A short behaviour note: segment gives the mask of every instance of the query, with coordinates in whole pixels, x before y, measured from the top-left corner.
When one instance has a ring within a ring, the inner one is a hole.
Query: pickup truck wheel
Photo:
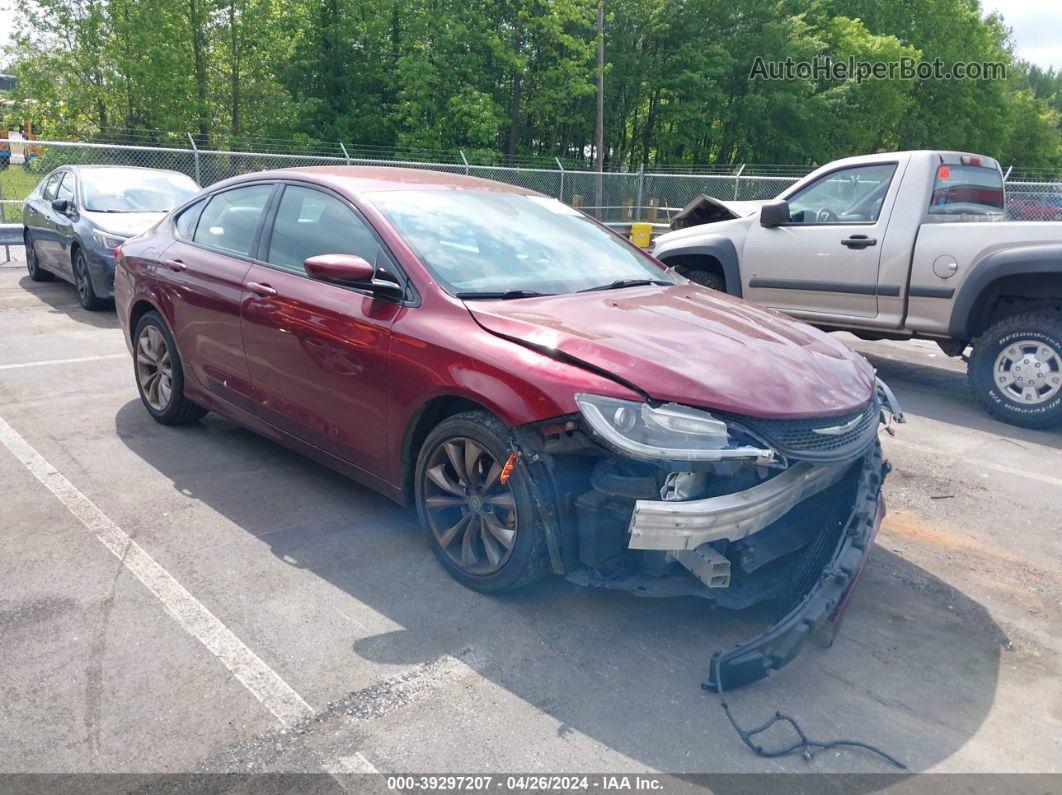
[[[968,368],[969,381],[974,392],[991,415],[1006,422],[1026,428],[1045,429],[1062,424],[1062,316],[1051,313],[1027,313],[1006,318],[990,328],[975,342]]]
[[[680,274],[694,283],[722,292],[726,292],[726,288],[725,279],[722,274],[713,271],[685,268],[681,267],[677,269]]]
[[[467,587],[484,592],[511,590],[538,580],[549,570],[544,531],[537,520],[523,467],[505,469],[512,453],[508,428],[486,410],[458,414],[437,425],[427,437],[418,456],[415,480],[415,499],[419,518],[438,560],[454,578]]]

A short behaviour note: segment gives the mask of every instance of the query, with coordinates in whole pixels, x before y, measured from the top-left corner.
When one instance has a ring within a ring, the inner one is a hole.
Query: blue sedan
[[[125,240],[151,227],[171,209],[199,191],[199,186],[188,176],[176,171],[120,166],[63,166],[46,175],[25,201],[23,215],[27,266],[31,280],[44,281],[58,276],[77,286],[80,304],[86,309],[95,310],[109,305],[113,297],[114,251]]]

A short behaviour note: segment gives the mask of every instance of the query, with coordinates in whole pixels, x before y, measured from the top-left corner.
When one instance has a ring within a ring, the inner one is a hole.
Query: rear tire
[[[523,587],[543,577],[550,570],[544,531],[532,501],[524,467],[514,468],[505,484],[500,473],[511,455],[510,430],[498,418],[486,411],[472,411],[449,417],[433,429],[420,449],[415,472],[415,499],[420,522],[439,561],[455,580],[480,592],[499,592]]]
[[[97,311],[109,305],[105,299],[100,298],[96,293],[89,273],[87,260],[82,249],[78,248],[74,256],[73,267],[75,282],[79,297],[79,302],[84,309],[91,311]]]
[[[31,233],[27,230],[24,231],[24,243],[26,254],[27,271],[31,280],[37,282],[44,282],[54,280],[54,274],[43,269],[40,265]]]
[[[207,409],[189,400],[183,393],[184,381],[183,367],[172,336],[161,316],[156,311],[149,311],[141,317],[134,332],[134,370],[141,399],[149,414],[158,422],[165,425],[175,425],[198,420],[208,413]]]
[[[1062,424],[1062,315],[1049,312],[1030,312],[1006,318],[988,329],[974,344],[968,367],[968,379],[973,392],[991,415],[1007,423],[1031,429],[1048,429]]]

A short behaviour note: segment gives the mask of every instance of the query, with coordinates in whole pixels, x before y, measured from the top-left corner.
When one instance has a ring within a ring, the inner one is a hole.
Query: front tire
[[[421,448],[415,472],[415,498],[420,522],[441,565],[462,585],[483,592],[498,592],[526,586],[545,575],[549,569],[544,532],[534,508],[523,466],[512,468],[505,483],[503,472],[512,452],[509,429],[488,411],[475,411],[458,414],[442,422],[431,431]]]
[[[197,420],[205,416],[207,410],[185,397],[183,367],[171,334],[161,316],[156,311],[149,311],[140,319],[134,332],[134,366],[138,389],[142,401],[149,414],[158,422],[165,425],[175,425]]]
[[[975,342],[968,368],[968,379],[975,394],[991,415],[1005,422],[1030,429],[1048,429],[1062,424],[1062,315],[1048,312],[1030,312],[1006,318],[990,328]]]
[[[88,269],[88,262],[82,249],[78,248],[74,256],[73,267],[75,282],[81,306],[88,311],[96,311],[107,306],[107,302],[96,294]]]
[[[678,273],[693,282],[702,286],[722,292],[726,292],[726,284],[724,276],[718,272],[700,269],[690,269],[679,267],[677,269]]]
[[[37,282],[42,282],[54,280],[54,274],[43,269],[40,265],[31,233],[27,228],[24,232],[24,244],[26,255],[27,270],[31,280]]]

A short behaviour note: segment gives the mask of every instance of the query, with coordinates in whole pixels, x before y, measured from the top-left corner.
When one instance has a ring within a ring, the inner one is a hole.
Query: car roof
[[[428,190],[435,189],[491,191],[525,195],[541,195],[534,190],[486,179],[448,172],[410,167],[368,166],[310,166],[270,170],[237,176],[216,184],[212,188],[266,179],[304,179],[319,184],[357,194],[397,190]]]

